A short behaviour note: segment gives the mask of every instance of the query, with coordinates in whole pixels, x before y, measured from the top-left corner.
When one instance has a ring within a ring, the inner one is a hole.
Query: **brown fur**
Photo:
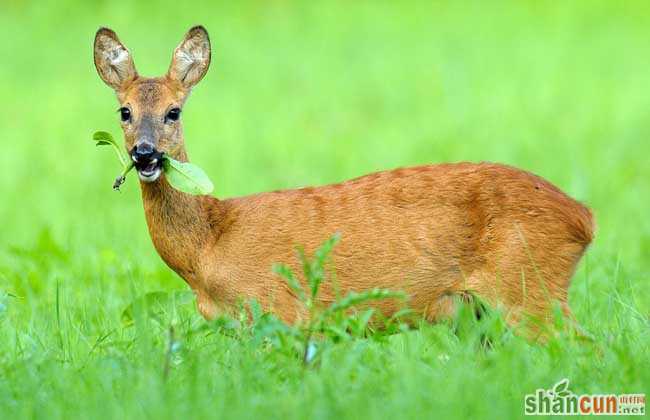
[[[570,279],[594,232],[591,211],[546,181],[530,173],[503,165],[487,163],[459,163],[416,167],[376,173],[335,185],[265,193],[225,200],[207,196],[192,196],[173,190],[162,176],[157,182],[141,184],[146,219],[153,244],[165,262],[183,278],[197,294],[199,310],[207,319],[235,307],[240,298],[253,298],[289,323],[306,315],[283,279],[271,272],[273,263],[284,262],[300,273],[293,246],[302,245],[309,254],[336,231],[342,238],[333,255],[333,267],[341,292],[361,291],[377,287],[405,291],[410,298],[409,306],[428,320],[444,319],[453,309],[450,297],[474,293],[493,305],[503,304],[512,323],[529,314],[548,321],[553,300],[559,302],[565,314],[570,315],[566,297]],[[201,80],[209,62],[198,63],[203,72],[181,81],[174,74],[175,58],[166,77],[152,79],[131,76],[136,69],[125,71],[125,83],[116,82],[119,103],[129,103],[135,114],[162,115],[171,104],[183,104],[195,79]],[[174,132],[159,127],[157,148],[181,160],[187,160],[180,123]],[[388,316],[400,308],[400,303],[386,300],[375,305]],[[137,122],[124,129],[128,149],[137,137]],[[209,46],[208,36],[194,27],[186,37],[205,36],[193,43]],[[325,284],[321,297],[324,302],[334,299],[333,286]],[[96,62],[101,76],[103,65],[96,44]],[[103,33],[115,42],[124,48],[111,31]]]

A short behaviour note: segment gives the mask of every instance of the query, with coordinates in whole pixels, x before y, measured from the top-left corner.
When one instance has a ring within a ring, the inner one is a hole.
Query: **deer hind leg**
[[[544,241],[531,235],[532,242],[524,239],[509,242],[508,247],[491,255],[492,264],[475,271],[467,280],[468,287],[487,302],[490,306],[503,308],[506,321],[513,327],[524,326],[522,334],[534,338],[545,337],[551,330],[557,313],[556,308],[560,310],[567,324],[573,326],[577,325],[568,305],[568,288],[577,264],[584,251],[584,246],[568,241]]]
[[[475,303],[473,295],[467,291],[461,290],[453,292],[446,292],[425,309],[425,317],[427,321],[438,323],[452,320],[458,312],[460,305],[474,304]],[[483,315],[477,309],[476,313],[476,317],[479,318]]]
[[[567,300],[567,288],[554,285],[547,281],[531,278],[529,271],[524,269],[519,274],[515,273],[479,272],[472,276],[472,290],[491,307],[502,309],[505,320],[511,327],[520,330],[526,336],[536,337],[540,334],[545,335],[553,324],[556,314],[555,308],[559,308],[566,319],[573,319]]]

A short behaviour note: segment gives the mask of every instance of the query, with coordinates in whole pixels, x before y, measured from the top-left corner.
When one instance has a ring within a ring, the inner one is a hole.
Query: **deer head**
[[[156,182],[162,171],[162,155],[167,154],[175,159],[186,160],[181,120],[182,108],[192,88],[204,77],[210,64],[211,50],[208,32],[201,26],[192,27],[174,51],[171,63],[167,74],[161,77],[151,78],[138,76],[133,59],[129,51],[118,38],[114,31],[107,28],[100,28],[96,34],[94,44],[94,62],[99,75],[104,82],[115,90],[120,105],[119,112],[127,150],[135,164],[140,180],[144,182]]]

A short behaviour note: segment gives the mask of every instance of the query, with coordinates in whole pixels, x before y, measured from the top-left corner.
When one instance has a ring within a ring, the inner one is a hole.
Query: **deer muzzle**
[[[138,172],[138,175],[141,181],[146,182],[153,182],[157,180],[162,172],[162,153],[156,150],[155,146],[150,141],[138,141],[131,151],[130,155]]]

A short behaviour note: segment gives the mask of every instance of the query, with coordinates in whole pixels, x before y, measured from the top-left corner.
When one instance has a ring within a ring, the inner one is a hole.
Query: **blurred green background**
[[[92,39],[100,25],[112,27],[131,50],[141,75],[161,75],[167,70],[172,51],[190,25],[201,23],[209,29],[214,49],[211,69],[188,101],[184,121],[189,156],[209,172],[220,198],[274,189],[335,182],[381,169],[435,162],[488,160],[512,164],[542,175],[595,209],[599,226],[596,248],[611,248],[632,258],[647,257],[650,221],[647,217],[650,167],[647,163],[649,131],[650,31],[644,2],[620,4],[611,2],[421,2],[196,2],[182,6],[174,2],[64,2],[3,1],[0,18],[2,28],[0,77],[4,111],[0,115],[3,132],[0,186],[2,193],[3,244],[29,244],[46,225],[60,238],[92,247],[107,245],[128,255],[138,253],[144,262],[155,258],[147,236],[136,182],[131,178],[121,194],[110,191],[111,182],[118,169],[110,152],[96,150],[88,139],[93,130],[106,129],[121,137],[114,95],[97,77],[92,60]]]
[[[110,189],[119,167],[112,152],[96,149],[90,139],[95,130],[108,130],[122,140],[115,94],[99,80],[93,64],[92,40],[99,26],[110,26],[132,52],[139,74],[155,76],[166,72],[172,51],[190,26],[202,23],[209,31],[213,47],[212,65],[206,77],[195,89],[182,113],[189,158],[206,170],[215,184],[215,196],[230,197],[264,191],[337,182],[378,170],[436,162],[487,160],[511,164],[541,175],[593,209],[598,223],[597,237],[574,280],[569,298],[579,321],[592,331],[617,331],[626,326],[625,316],[646,319],[632,331],[643,336],[639,349],[648,349],[647,321],[650,305],[650,163],[650,10],[645,1],[513,1],[313,2],[284,1],[228,2],[27,1],[3,0],[0,6],[0,127],[2,133],[0,159],[0,290],[20,297],[8,300],[3,336],[10,337],[51,329],[58,283],[74,316],[102,319],[87,334],[98,334],[104,324],[118,323],[120,311],[135,295],[153,290],[185,289],[186,285],[161,262],[148,238],[137,181],[131,174],[120,194]],[[2,360],[7,369],[23,357],[8,350]],[[631,374],[623,382],[649,385]]]

